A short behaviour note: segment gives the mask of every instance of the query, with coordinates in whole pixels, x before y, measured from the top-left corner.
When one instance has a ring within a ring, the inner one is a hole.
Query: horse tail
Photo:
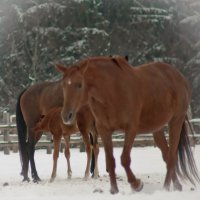
[[[92,148],[92,156],[90,170],[91,174],[94,175],[95,163],[95,159],[94,148]],[[90,142],[93,147],[94,145],[94,143],[92,134],[90,132],[89,137],[90,135]]]
[[[188,118],[187,114],[186,117],[182,127],[179,144],[178,147],[178,160],[176,168],[178,175],[182,178],[186,180],[189,180],[193,185],[197,185],[195,184],[195,180],[199,183],[200,183],[200,179],[198,171],[193,155],[191,147],[191,141],[189,137],[189,132],[193,134],[190,134],[193,140],[194,138],[194,134],[192,126],[188,119]]]
[[[21,163],[21,165],[23,161],[27,156],[26,142],[27,138],[27,128],[22,112],[20,104],[20,101],[21,97],[26,90],[25,90],[23,91],[22,91],[18,97],[16,105],[16,121],[18,137],[20,156]]]

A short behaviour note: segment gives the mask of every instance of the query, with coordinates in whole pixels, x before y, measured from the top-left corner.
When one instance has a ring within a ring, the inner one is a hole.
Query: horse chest
[[[104,104],[95,99],[92,99],[89,104],[91,110],[94,117],[95,117],[95,121],[103,126],[108,128],[110,129],[114,129],[114,130],[118,129],[122,127],[123,121],[122,113],[118,111],[111,106],[106,104]]]

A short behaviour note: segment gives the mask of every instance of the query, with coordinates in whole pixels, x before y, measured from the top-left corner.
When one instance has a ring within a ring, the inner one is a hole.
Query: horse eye
[[[82,84],[80,83],[78,83],[74,86],[77,86],[75,87],[79,89],[82,88]]]

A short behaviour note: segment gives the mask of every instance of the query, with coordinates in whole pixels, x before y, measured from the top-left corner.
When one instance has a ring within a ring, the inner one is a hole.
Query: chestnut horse
[[[57,107],[62,107],[63,103],[63,94],[60,80],[56,82],[45,82],[36,84],[31,86],[20,94],[17,101],[16,108],[16,120],[18,136],[20,153],[22,168],[21,175],[23,175],[23,181],[29,181],[28,172],[29,162],[30,160],[32,178],[34,182],[40,181],[36,168],[34,158],[35,146],[42,134],[42,133],[36,135],[35,131],[33,129],[38,121],[40,120],[41,116],[46,115],[50,109]],[[94,150],[98,151],[98,145],[94,143]]]
[[[173,180],[174,189],[182,190],[182,186],[177,176],[179,176],[195,184],[195,180],[200,181],[197,168],[194,160],[189,141],[187,125],[189,122],[187,118],[187,112],[191,97],[191,90],[185,78],[178,71],[168,64],[158,62],[146,64],[134,68],[123,58],[118,56],[114,58],[102,57],[95,57],[86,59],[74,65],[70,69],[63,66],[57,66],[60,71],[64,73],[62,81],[64,99],[62,113],[63,122],[68,124],[73,123],[79,108],[85,104],[88,104],[95,119],[96,127],[104,145],[106,160],[106,166],[109,172],[111,188],[111,193],[118,193],[115,170],[115,160],[113,155],[112,134],[114,130],[122,130],[125,134],[124,145],[121,157],[121,163],[126,172],[128,181],[133,189],[137,191],[141,190],[143,185],[142,181],[135,176],[130,167],[131,160],[130,154],[136,134],[152,132],[158,143],[162,145],[163,141],[164,147],[158,146],[161,148],[163,156],[167,166],[167,171],[164,183],[164,188],[170,191],[170,184]],[[163,128],[168,123],[169,133],[169,145],[166,144],[166,140],[163,135]],[[79,89],[75,89],[75,85],[79,85]],[[69,99],[64,97],[70,96]]]
[[[71,169],[70,160],[70,154],[69,145],[70,135],[79,132],[79,130],[76,124],[71,125],[67,125],[63,124],[63,122],[61,118],[61,107],[57,107],[59,108],[54,108],[49,111],[45,116],[42,116],[40,120],[36,125],[33,130],[36,132],[39,132],[39,134],[43,131],[47,132],[51,132],[53,136],[54,149],[53,158],[53,168],[51,177],[50,182],[53,182],[56,176],[57,166],[57,162],[59,154],[59,151],[62,135],[65,141],[65,156],[67,161],[68,169],[68,178],[71,178],[72,173]],[[80,129],[80,133],[82,133],[82,135],[86,150],[87,154],[87,161],[84,179],[87,180],[89,176],[89,170],[91,159],[91,151],[89,138],[87,134],[90,132],[95,133],[93,136],[93,139],[97,140],[97,133],[95,132],[94,119],[88,107],[89,106],[83,106],[79,111],[77,115],[77,125],[78,123]],[[97,160],[97,156],[99,155],[95,155],[95,164],[94,177],[96,178],[98,177]]]

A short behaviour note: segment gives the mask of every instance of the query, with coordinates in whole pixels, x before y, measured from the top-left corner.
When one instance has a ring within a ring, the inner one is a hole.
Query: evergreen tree
[[[42,82],[48,80],[55,80],[60,77],[53,66],[58,62],[68,66],[81,59],[90,56],[116,54],[129,55],[129,62],[134,65],[141,64],[152,61],[164,61],[172,64],[188,77],[193,87],[193,97],[192,108],[195,118],[200,114],[199,92],[200,86],[199,64],[200,56],[200,4],[198,0],[152,0],[150,1],[144,0],[49,0],[1,0],[0,6],[0,107],[14,112],[16,99],[19,93],[25,88],[36,82]]]

